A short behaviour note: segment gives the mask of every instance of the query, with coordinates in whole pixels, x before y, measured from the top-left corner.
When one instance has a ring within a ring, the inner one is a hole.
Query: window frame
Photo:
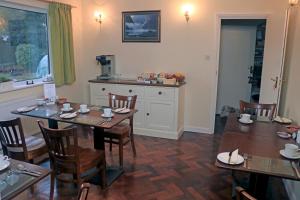
[[[35,6],[23,4],[21,4],[13,2],[0,2],[0,6],[9,8],[22,10],[27,11],[35,12],[39,13],[46,14],[47,18],[46,23],[47,23],[47,27],[48,47],[48,53],[49,75],[53,76],[52,58],[51,47],[50,28],[49,18],[48,7],[46,6]],[[46,78],[38,78],[34,79],[30,79],[21,81],[13,81],[13,85],[14,89],[11,90],[14,90],[20,88],[26,88],[26,86],[30,86],[29,87],[36,85],[40,85],[48,82],[43,80]],[[30,82],[33,81],[32,85],[27,83]]]

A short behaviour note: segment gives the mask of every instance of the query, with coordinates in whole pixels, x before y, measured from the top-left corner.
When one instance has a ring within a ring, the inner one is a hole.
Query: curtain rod
[[[50,3],[55,2],[57,1],[49,0],[36,0],[38,1],[46,3]],[[70,5],[72,8],[78,8],[76,6]],[[56,2],[59,3],[63,3],[61,2]]]

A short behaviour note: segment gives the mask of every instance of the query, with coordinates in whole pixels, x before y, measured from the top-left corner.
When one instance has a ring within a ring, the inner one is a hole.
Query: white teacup
[[[250,120],[251,116],[250,114],[241,114],[240,116],[240,120],[244,122],[249,122],[251,119]]]
[[[36,99],[37,105],[39,105],[40,106],[45,104],[45,102],[46,104],[45,99]]]
[[[63,109],[66,110],[70,110],[71,106],[70,103],[64,103],[63,105]]]
[[[87,110],[87,105],[85,104],[81,104],[80,107],[80,111],[82,112],[86,112]]]
[[[106,117],[110,117],[112,114],[112,109],[110,108],[104,108],[104,116]]]
[[[293,144],[285,144],[285,148],[284,151],[286,155],[294,157],[292,156],[298,155],[300,150],[297,145]]]
[[[0,165],[6,164],[4,162],[4,161],[9,159],[8,156],[0,155]]]

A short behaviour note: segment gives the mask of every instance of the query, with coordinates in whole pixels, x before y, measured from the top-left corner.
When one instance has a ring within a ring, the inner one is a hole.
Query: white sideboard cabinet
[[[90,104],[101,106],[108,106],[108,93],[130,96],[137,95],[136,109],[138,110],[134,117],[134,134],[157,137],[172,139],[177,139],[183,134],[184,118],[184,108],[185,84],[175,85],[170,85],[146,84],[133,81],[117,81],[111,80],[107,81],[99,80],[89,80],[90,88]]]

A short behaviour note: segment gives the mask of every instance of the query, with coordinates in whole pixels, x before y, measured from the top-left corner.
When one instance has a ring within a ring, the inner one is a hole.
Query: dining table
[[[230,113],[227,119],[219,148],[217,153],[229,152],[238,149],[240,155],[244,158],[244,162],[237,165],[233,165],[222,162],[216,159],[215,166],[228,170],[246,172],[250,173],[249,192],[258,199],[263,199],[265,198],[269,177],[276,177],[300,181],[299,172],[299,159],[287,159],[280,154],[280,150],[284,149],[286,143],[297,144],[292,137],[286,138],[282,138],[278,136],[277,132],[286,132],[288,128],[284,125],[270,120],[265,120],[256,119],[253,123],[247,124],[240,123],[238,120],[239,116],[237,113]]]
[[[131,108],[130,112],[121,114],[115,113],[113,117],[107,118],[102,116],[103,112],[104,106],[87,105],[89,112],[85,113],[81,113],[79,109],[81,104],[74,102],[69,102],[72,109],[69,113],[75,113],[76,117],[68,118],[70,119],[62,118],[61,115],[66,112],[63,112],[63,104],[56,103],[39,105],[30,105],[26,107],[32,109],[21,109],[22,111],[19,109],[12,111],[13,114],[36,118],[44,119],[48,120],[48,127],[54,129],[58,129],[58,122],[93,127],[94,147],[96,149],[105,151],[104,134],[105,129],[110,129],[127,119],[133,116],[138,110],[132,109]],[[106,173],[107,185],[110,185],[121,176],[124,172],[123,168],[119,166],[106,166]],[[101,185],[101,177],[96,177],[91,180],[91,183]]]
[[[16,197],[26,190],[32,187],[51,173],[51,170],[44,168],[40,166],[12,159],[9,159],[8,162],[10,163],[8,167],[0,171],[0,199],[5,200],[7,200],[12,199]]]

